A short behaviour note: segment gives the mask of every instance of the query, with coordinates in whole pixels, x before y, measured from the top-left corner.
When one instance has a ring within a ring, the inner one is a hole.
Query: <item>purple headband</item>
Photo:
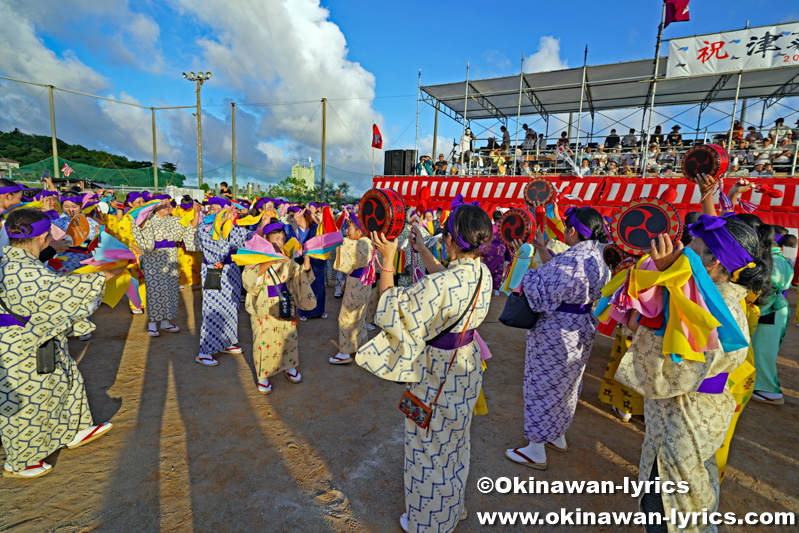
[[[787,236],[777,233],[775,235],[774,241],[777,246],[783,246],[783,243],[786,237]]]
[[[302,208],[301,208],[297,206],[292,206],[288,208],[288,212],[291,213],[302,211]]]
[[[16,184],[12,186],[8,186],[0,187],[0,194],[14,194],[14,193],[23,191],[26,189],[22,185]]]
[[[725,269],[733,274],[736,280],[735,273],[753,263],[753,258],[729,232],[725,227],[727,222],[724,218],[701,214],[696,223],[688,225],[688,230],[693,238],[702,238],[705,244]]]
[[[39,193],[33,197],[33,200],[42,200],[47,197],[54,196],[58,196],[58,193],[55,191],[50,191],[44,190]]]
[[[349,220],[353,222],[353,223],[359,230],[363,231],[361,227],[360,221],[358,216],[353,216],[348,219]]]
[[[217,197],[210,197],[207,201],[207,205],[218,205],[222,207],[227,207],[231,205],[229,201],[223,198]]]
[[[168,195],[165,194],[152,196],[151,195],[150,200],[172,200],[172,197]]]
[[[188,209],[194,206],[194,201],[190,199],[191,200],[182,199],[180,204],[184,209]]]
[[[61,203],[68,202],[74,203],[77,205],[82,205],[82,196],[62,196],[61,199]]]
[[[268,234],[273,231],[280,230],[285,232],[285,224],[278,222],[272,223],[265,225],[262,229],[262,233],[265,238]]]
[[[446,225],[448,232],[452,237],[460,248],[464,250],[470,250],[474,247],[462,238],[455,230],[454,223],[454,217],[456,210],[465,205],[471,205],[479,207],[479,201],[468,203],[464,202],[464,198],[462,194],[458,193],[451,203],[451,211],[446,221]]]
[[[29,224],[29,229],[24,233],[11,233],[8,227],[5,228],[9,238],[16,238],[20,239],[37,237],[48,232],[51,226],[51,222],[49,218],[45,218],[36,222]]]
[[[126,197],[125,203],[131,203],[138,199],[143,197],[142,193],[136,192],[130,192]]]
[[[587,239],[591,238],[594,232],[586,226],[578,219],[577,215],[578,207],[571,207],[567,209],[565,215],[567,224],[571,227],[575,229],[579,234]]]
[[[309,202],[308,207],[313,207],[318,209],[320,207],[315,203],[310,203]]]

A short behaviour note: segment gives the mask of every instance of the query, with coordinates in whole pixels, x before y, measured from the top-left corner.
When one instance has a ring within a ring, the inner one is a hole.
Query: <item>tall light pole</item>
[[[201,126],[201,108],[200,91],[202,86],[205,81],[209,80],[212,76],[212,72],[199,72],[196,76],[193,71],[188,73],[183,72],[183,77],[188,80],[196,83],[197,107],[197,147],[198,169],[198,187],[202,186],[202,149]]]

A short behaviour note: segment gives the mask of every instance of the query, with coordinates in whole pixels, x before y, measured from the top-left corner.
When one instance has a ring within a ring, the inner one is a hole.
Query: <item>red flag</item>
[[[376,124],[373,124],[373,135],[372,146],[373,148],[382,149],[382,136]]]
[[[666,6],[666,12],[664,28],[673,22],[688,21],[690,20],[688,3],[689,4],[690,0],[665,0]]]

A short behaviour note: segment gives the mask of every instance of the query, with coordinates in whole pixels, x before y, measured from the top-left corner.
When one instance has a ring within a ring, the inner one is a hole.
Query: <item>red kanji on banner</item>
[[[382,136],[376,124],[373,124],[373,135],[372,146],[373,148],[382,149]]]

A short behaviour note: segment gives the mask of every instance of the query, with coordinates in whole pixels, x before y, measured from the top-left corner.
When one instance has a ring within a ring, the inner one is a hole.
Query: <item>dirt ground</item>
[[[109,435],[91,445],[73,451],[62,450],[50,458],[55,470],[45,478],[23,481],[4,478],[0,482],[0,530],[5,531],[329,531],[400,531],[397,520],[403,509],[403,417],[396,408],[403,387],[375,377],[355,365],[331,367],[326,359],[336,353],[338,301],[328,288],[328,320],[312,320],[300,325],[300,368],[304,382],[295,386],[279,375],[269,396],[259,395],[254,382],[249,317],[242,308],[239,327],[244,356],[219,355],[220,365],[209,369],[195,363],[201,317],[199,291],[185,290],[177,323],[184,331],[151,339],[146,333],[146,316],[132,316],[124,303],[113,310],[104,306],[94,317],[98,327],[90,342],[70,341],[70,348],[84,376],[95,421],[111,421],[116,425]],[[470,515],[458,531],[515,530],[508,526],[480,527],[475,511],[557,511],[562,507],[596,511],[636,511],[635,499],[626,495],[543,495],[481,494],[475,486],[479,477],[519,476],[550,480],[620,480],[625,476],[636,477],[644,429],[642,417],[625,426],[596,398],[612,343],[610,338],[598,336],[588,365],[574,423],[567,436],[570,448],[566,454],[549,453],[549,470],[540,473],[505,460],[504,449],[522,445],[522,383],[525,334],[497,323],[505,297],[494,298],[490,314],[479,330],[493,351],[483,383],[490,414],[474,418],[471,436],[472,459],[466,500]],[[778,365],[786,403],[780,407],[751,402],[741,417],[731,448],[727,478],[722,485],[721,512],[799,511],[799,329],[791,321]],[[573,531],[615,531],[635,528],[572,526]],[[735,532],[759,530],[749,526],[721,530]],[[788,297],[795,312],[796,289]],[[779,531],[770,525],[761,531]]]

